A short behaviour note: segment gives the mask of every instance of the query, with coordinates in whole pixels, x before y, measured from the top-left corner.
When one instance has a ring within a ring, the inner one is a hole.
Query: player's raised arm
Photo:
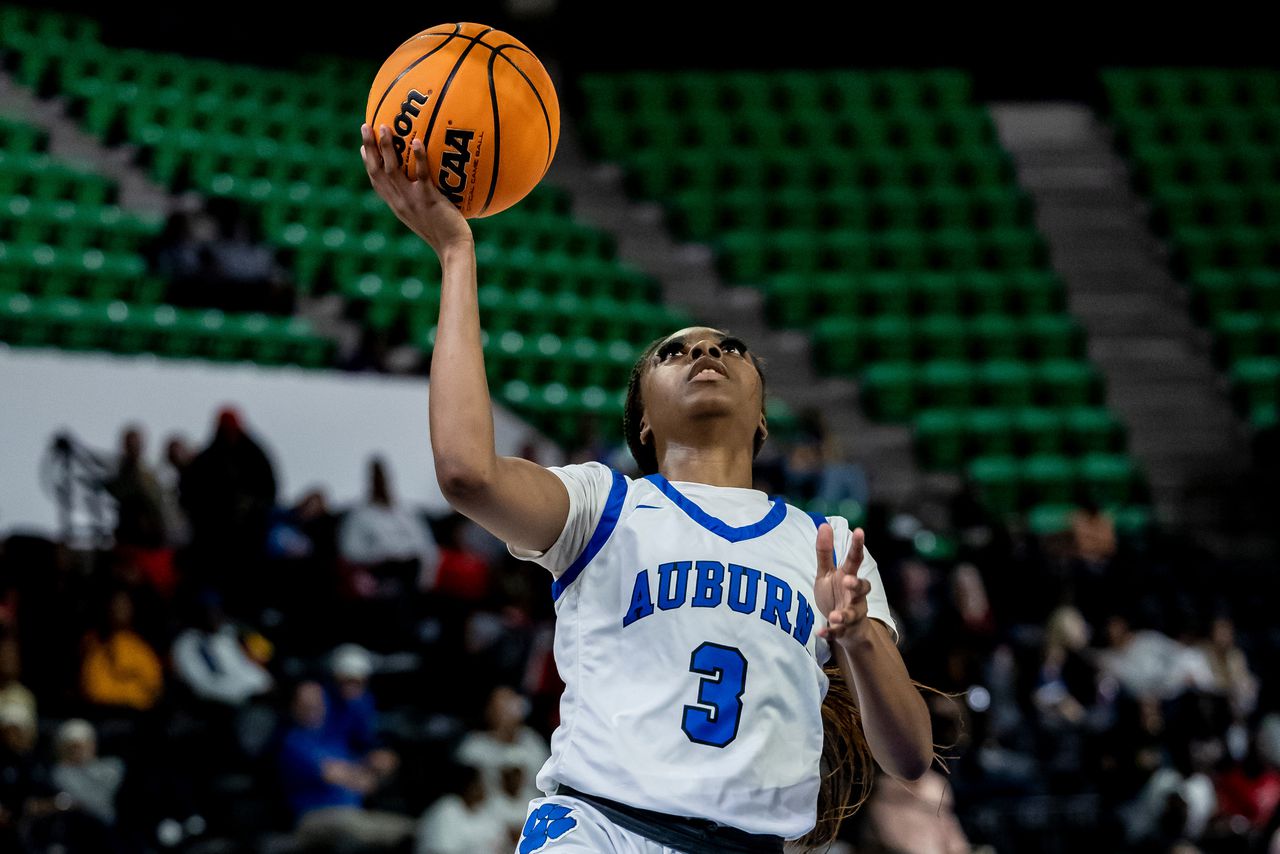
[[[373,129],[363,124],[361,154],[372,185],[401,221],[433,247],[441,262],[442,282],[440,313],[432,361],[429,412],[431,441],[437,478],[444,495],[454,507],[504,541],[518,547],[542,551],[553,545],[565,525],[569,508],[568,493],[558,476],[533,462],[496,455],[492,411],[483,360],[477,293],[477,277],[473,235],[465,218],[428,180],[410,181],[402,171],[393,148],[389,129],[382,125],[375,141]],[[428,176],[427,159],[422,142],[416,139],[406,156],[416,157],[417,176]]]

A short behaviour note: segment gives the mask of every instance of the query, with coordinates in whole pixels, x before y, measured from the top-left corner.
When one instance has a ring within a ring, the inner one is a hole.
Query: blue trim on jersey
[[[625,477],[617,471],[613,471],[613,481],[603,513],[585,549],[571,565],[552,584],[552,598],[557,600],[588,564],[604,546],[617,524],[626,497],[627,485]]]
[[[785,501],[781,498],[774,498],[772,508],[761,520],[753,524],[737,527],[729,525],[720,519],[705,512],[696,504],[681,493],[661,474],[655,473],[644,478],[654,484],[674,503],[694,521],[709,531],[730,542],[739,542],[762,536],[777,527],[786,516],[787,508]]]
[[[827,518],[823,514],[815,512],[807,512],[816,527],[820,529],[821,525],[828,522]],[[840,562],[836,553],[833,539],[833,550],[832,554],[833,560],[833,565],[838,567]]]

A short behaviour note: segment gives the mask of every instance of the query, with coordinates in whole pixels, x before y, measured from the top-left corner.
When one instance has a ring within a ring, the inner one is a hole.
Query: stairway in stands
[[[1247,464],[1247,444],[1240,424],[1232,415],[1227,392],[1212,367],[1208,335],[1195,327],[1188,314],[1184,289],[1170,276],[1166,251],[1148,228],[1145,203],[1131,191],[1127,168],[1114,150],[1107,130],[1086,106],[1073,104],[1036,105],[1006,104],[992,109],[1002,144],[1012,153],[1020,184],[1035,198],[1038,228],[1048,241],[1056,269],[1066,283],[1071,311],[1086,327],[1090,357],[1107,378],[1107,405],[1127,423],[1132,452],[1147,470],[1157,517],[1166,524],[1194,522],[1198,528],[1226,524],[1227,505],[1220,500]]]
[[[934,496],[944,497],[952,483],[943,484],[941,492],[914,462],[911,430],[903,425],[874,423],[856,405],[857,387],[851,379],[819,376],[813,366],[811,336],[801,331],[771,327],[765,319],[764,295],[756,288],[730,285],[718,273],[713,252],[703,244],[679,241],[666,227],[662,207],[655,202],[629,199],[624,184],[624,170],[615,163],[602,163],[589,159],[573,116],[564,114],[556,158],[546,180],[571,192],[574,216],[614,235],[620,258],[660,280],[666,304],[681,307],[704,322],[734,331],[766,358],[770,394],[796,412],[818,407],[842,449],[866,469],[875,499],[925,516],[927,521],[941,522],[942,502],[935,508],[928,500]],[[562,90],[567,91],[553,67],[552,72]]]

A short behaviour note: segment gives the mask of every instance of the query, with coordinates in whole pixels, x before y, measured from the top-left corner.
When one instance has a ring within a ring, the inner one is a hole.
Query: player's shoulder
[[[815,530],[824,522],[830,524],[837,540],[843,535],[847,535],[851,529],[847,518],[836,515],[828,515],[818,512],[805,510],[792,504],[793,514],[798,518],[808,518]]]
[[[614,475],[614,470],[606,464],[596,461],[589,461],[580,463],[573,463],[557,466],[548,466],[549,470],[559,475],[581,480],[611,480]]]

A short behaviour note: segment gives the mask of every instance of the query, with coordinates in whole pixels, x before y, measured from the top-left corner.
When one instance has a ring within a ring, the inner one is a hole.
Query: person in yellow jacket
[[[128,592],[118,591],[109,600],[104,626],[86,636],[83,646],[81,684],[85,699],[96,705],[124,707],[145,712],[155,706],[163,693],[163,667],[159,657],[149,644],[133,630],[133,604]]]

